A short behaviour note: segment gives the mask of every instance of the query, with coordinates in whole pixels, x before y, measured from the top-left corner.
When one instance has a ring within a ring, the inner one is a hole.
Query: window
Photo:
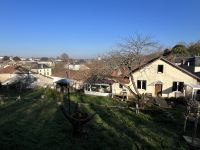
[[[184,82],[173,82],[172,89],[172,91],[179,91],[183,92],[184,86]]]
[[[137,80],[137,88],[140,89],[145,89],[146,91],[146,80]]]
[[[157,72],[159,73],[163,73],[163,65],[158,65],[158,69]]]

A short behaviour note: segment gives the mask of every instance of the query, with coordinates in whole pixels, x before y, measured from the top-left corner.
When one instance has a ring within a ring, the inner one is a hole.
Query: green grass
[[[179,149],[187,149],[186,145],[182,138],[183,120],[183,110],[180,108],[167,111],[174,116],[175,120],[171,120],[161,111],[157,114],[143,114],[145,113],[136,114],[132,111],[127,109],[122,109],[103,107],[97,105],[109,105],[126,106],[126,103],[121,102],[111,99],[102,97],[88,96],[77,94],[71,94],[72,106],[73,107],[75,102],[79,102],[88,104],[90,105],[81,105],[81,108],[88,113],[97,113],[92,121],[85,125],[86,134],[78,138],[73,136],[71,124],[66,120],[57,105],[56,100],[50,99],[43,101],[39,100],[41,94],[42,94],[40,89],[37,90],[24,92],[22,99],[26,97],[26,99],[20,102],[17,102],[12,99],[7,100],[4,105],[0,105],[0,150],[7,150],[13,149],[18,150],[32,150],[40,149],[45,150],[56,149],[60,150],[75,149],[101,149],[106,150],[115,149],[138,150],[142,149],[151,150],[170,149],[168,150]]]

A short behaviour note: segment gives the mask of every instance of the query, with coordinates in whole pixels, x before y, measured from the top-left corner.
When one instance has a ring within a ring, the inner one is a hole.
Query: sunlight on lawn
[[[180,117],[173,121],[162,114],[151,115],[142,113],[136,114],[130,110],[126,109],[109,108],[100,106],[98,105],[121,105],[125,106],[128,104],[108,98],[82,95],[78,94],[71,94],[72,108],[76,102],[86,103],[89,105],[81,105],[82,109],[90,113],[96,112],[97,114],[92,121],[85,125],[86,134],[79,138],[72,136],[72,126],[64,117],[57,105],[57,101],[52,99],[47,99],[42,101],[38,98],[39,90],[32,93],[27,91],[27,97],[32,99],[23,100],[20,102],[16,102],[13,100],[7,100],[6,104],[0,106],[0,135],[1,139],[0,141],[1,149],[18,149],[22,150],[33,149],[97,149],[159,149],[183,149],[187,147],[181,137],[181,134],[183,125],[183,121],[179,121],[179,119],[182,114],[182,110],[174,110],[169,112]]]

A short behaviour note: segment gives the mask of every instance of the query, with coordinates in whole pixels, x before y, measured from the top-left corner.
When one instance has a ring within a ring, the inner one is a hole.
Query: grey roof
[[[194,57],[179,57],[175,58],[175,61],[173,62],[177,63],[181,63],[181,65],[187,65],[189,61],[190,66],[200,66],[200,56],[196,56]]]
[[[195,67],[199,67],[200,65],[200,56],[194,56],[196,57],[191,57],[184,60],[184,64],[183,62],[179,67],[180,67],[195,75],[196,76],[200,77],[200,72],[193,72],[195,71]]]

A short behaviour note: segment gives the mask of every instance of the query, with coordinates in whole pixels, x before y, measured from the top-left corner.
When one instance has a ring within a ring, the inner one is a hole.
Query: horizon
[[[180,0],[173,1],[173,0],[164,1],[154,0],[150,1],[128,0],[120,0],[116,1],[112,0],[107,1],[105,0],[88,0],[84,1],[78,0],[73,1],[55,0],[32,0],[28,1],[24,0],[10,0],[6,1],[0,1],[0,56],[6,56],[39,57],[55,57],[59,56],[63,53],[67,53],[71,58],[81,59],[94,58],[107,52],[116,47],[116,44],[123,40],[122,38],[134,35],[136,33],[143,35],[152,35],[154,41],[158,41],[165,48],[169,48],[180,42],[184,42],[188,44],[200,40],[200,30],[199,32],[200,20],[197,19],[200,15],[198,8],[200,1],[196,0],[191,1],[187,0],[184,1]]]

